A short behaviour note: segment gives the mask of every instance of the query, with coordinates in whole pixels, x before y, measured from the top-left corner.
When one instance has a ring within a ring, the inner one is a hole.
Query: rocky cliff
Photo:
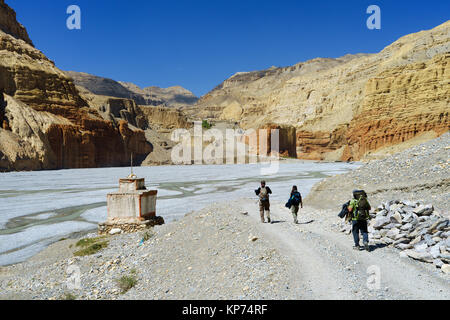
[[[307,159],[336,160],[359,160],[388,147],[404,143],[420,136],[437,136],[449,130],[450,122],[448,115],[450,94],[450,20],[434,29],[420,32],[403,37],[377,54],[348,55],[337,59],[319,58],[284,68],[273,67],[262,71],[237,73],[200,99],[196,105],[183,109],[193,119],[210,118],[238,122],[243,128],[266,128],[272,125],[294,129],[296,133],[295,145],[289,147],[289,155]]]
[[[0,95],[7,94],[0,112],[2,122],[0,151],[1,163],[0,170],[23,170],[117,166],[129,164],[130,152],[135,153],[137,162],[144,160],[153,147],[146,141],[143,130],[130,129],[127,122],[116,123],[103,119],[98,111],[92,108],[80,95],[72,80],[60,70],[43,54],[32,46],[25,30],[15,19],[15,12],[1,0],[0,5],[0,17],[7,17],[0,23]]]
[[[27,32],[25,28],[17,21],[15,11],[13,10],[6,4],[4,0],[0,0],[0,30],[6,33],[11,35],[17,39],[21,39],[33,47],[33,44],[29,37]]]

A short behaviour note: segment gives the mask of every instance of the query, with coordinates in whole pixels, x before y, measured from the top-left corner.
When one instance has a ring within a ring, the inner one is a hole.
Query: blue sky
[[[450,1],[440,0],[415,1],[395,0],[380,1],[350,0],[283,1],[245,0],[138,1],[96,0],[5,0],[17,13],[18,19],[27,29],[36,47],[41,50],[62,69],[85,72],[122,81],[132,82],[142,87],[154,85],[164,87],[180,85],[200,96],[206,93],[236,72],[258,70],[276,66],[286,66],[317,57],[338,57],[350,53],[373,53],[379,51],[403,35],[434,27],[450,19]],[[74,3],[81,8],[82,30],[68,30],[66,26],[66,8]],[[373,3],[381,8],[381,30],[369,30],[366,26],[366,8]]]

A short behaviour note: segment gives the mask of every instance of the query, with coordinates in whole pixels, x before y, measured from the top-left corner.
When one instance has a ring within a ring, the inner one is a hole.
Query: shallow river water
[[[106,221],[106,194],[118,189],[118,180],[129,175],[130,168],[102,168],[98,169],[82,169],[51,171],[0,173],[0,265],[7,265],[25,260],[59,239],[95,230],[98,222]],[[261,168],[268,165],[255,164],[235,165],[138,167],[134,169],[134,173],[145,178],[147,189],[158,189],[157,213],[168,222],[178,219],[189,212],[200,209],[213,202],[248,197],[256,197],[253,190],[258,187],[260,179],[265,179],[273,192],[271,199],[287,201],[291,187],[296,184],[303,196],[307,195],[313,184],[327,176],[341,173],[356,168],[358,164],[292,161],[281,161],[277,174],[266,176],[261,176]]]

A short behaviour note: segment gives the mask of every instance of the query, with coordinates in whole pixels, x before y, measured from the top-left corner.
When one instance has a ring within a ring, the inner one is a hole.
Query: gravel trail
[[[271,224],[260,224],[259,219],[258,205],[253,201],[247,201],[245,207],[254,223],[258,224],[261,231],[291,262],[296,268],[296,285],[299,291],[311,292],[310,298],[316,299],[450,299],[450,278],[431,265],[418,262],[408,258],[401,258],[397,249],[386,247],[373,247],[371,252],[352,250],[353,241],[351,235],[347,235],[337,232],[336,224],[339,220],[334,212],[329,210],[320,210],[309,207],[300,210],[299,217],[300,225],[294,225],[290,211],[280,203],[273,203],[271,207],[271,215],[275,223]],[[367,272],[370,266],[380,267],[381,282],[380,288],[376,290],[367,289],[367,281],[370,276]]]

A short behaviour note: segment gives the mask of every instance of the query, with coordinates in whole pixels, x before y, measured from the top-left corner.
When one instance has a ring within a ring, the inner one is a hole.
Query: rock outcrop
[[[172,108],[152,106],[138,106],[138,112],[146,122],[161,127],[168,129],[184,128],[188,128],[192,126],[192,123],[188,122],[186,117],[180,110],[176,108]]]
[[[244,128],[262,128],[273,124],[294,128],[297,136],[295,146],[297,157],[306,159],[329,160],[358,160],[377,150],[402,143],[425,133],[441,134],[449,130],[448,107],[450,103],[450,20],[433,29],[412,34],[401,38],[377,54],[348,55],[338,59],[318,58],[286,68],[273,68],[261,71],[237,73],[200,99],[196,105],[183,109],[193,119],[220,119],[238,123]]]
[[[5,106],[4,111],[4,118],[8,120],[8,128],[0,129],[0,171],[21,170],[35,170],[56,168],[56,157],[52,149],[48,138],[46,134],[47,130],[53,125],[70,125],[70,121],[62,117],[46,112],[39,112],[33,109],[9,96],[4,99]],[[3,93],[0,98],[3,100]]]
[[[1,25],[0,34],[0,91],[6,94],[6,109],[0,110],[2,142],[0,148],[2,162],[1,166],[2,170],[24,170],[120,166],[129,164],[130,152],[135,155],[136,163],[144,160],[152,148],[145,138],[145,133],[141,130],[128,127],[128,123],[124,122],[117,123],[103,119],[98,111],[92,108],[80,95],[71,78],[68,77],[28,41],[25,30],[20,28],[11,9],[2,1],[0,7],[0,16],[9,18]]]
[[[17,21],[15,11],[10,8],[5,2],[4,0],[0,0],[0,30],[6,33],[11,35],[17,39],[21,39],[33,47],[33,44],[29,37],[27,32],[25,28]]]

